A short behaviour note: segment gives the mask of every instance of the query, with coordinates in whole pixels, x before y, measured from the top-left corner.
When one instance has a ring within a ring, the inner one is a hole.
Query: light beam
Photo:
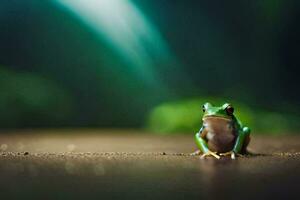
[[[155,66],[161,62],[173,62],[172,57],[166,43],[159,32],[157,30],[146,18],[140,10],[129,0],[55,0],[61,5],[67,8],[78,15],[81,19],[101,36],[118,54],[130,67],[130,70],[149,84],[158,84],[162,85],[159,80],[158,76],[155,72]]]

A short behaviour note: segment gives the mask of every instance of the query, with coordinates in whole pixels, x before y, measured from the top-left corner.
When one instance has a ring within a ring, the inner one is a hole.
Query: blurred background
[[[299,64],[300,9],[298,0],[226,1],[132,0],[55,0],[48,1],[31,0],[2,0],[0,4],[0,129],[79,127],[100,128],[131,128],[144,129],[157,133],[193,133],[201,127],[202,104],[208,101],[218,106],[226,102],[232,103],[238,116],[244,123],[252,128],[254,134],[263,133],[281,134],[299,132],[300,124],[300,95],[298,87],[300,83],[298,70]]]

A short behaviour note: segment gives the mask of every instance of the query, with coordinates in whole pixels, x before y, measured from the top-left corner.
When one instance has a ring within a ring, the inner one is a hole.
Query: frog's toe
[[[233,152],[231,152],[231,159],[234,159],[232,160],[236,159],[236,154]]]
[[[201,151],[200,150],[196,150],[196,151],[190,154],[191,156],[200,155],[201,153]]]
[[[232,151],[231,158],[232,159],[236,159],[236,157],[245,157],[245,155],[233,152]]]
[[[233,151],[228,151],[230,152],[220,153],[220,156],[230,156],[232,160],[233,159],[236,159],[236,153]]]
[[[234,151],[231,151],[227,152],[218,154],[221,156],[230,156],[232,160],[233,159],[236,159],[236,157],[246,157],[242,154],[236,153]]]
[[[203,159],[208,156],[212,156],[216,158],[216,159],[220,159],[220,156],[215,153],[217,152],[213,152],[209,151],[207,152],[202,155],[201,155],[200,159]]]
[[[230,152],[221,153],[218,155],[223,156],[227,156],[232,154],[232,151],[228,151]]]
[[[243,154],[236,153],[236,156],[241,157],[247,157]]]

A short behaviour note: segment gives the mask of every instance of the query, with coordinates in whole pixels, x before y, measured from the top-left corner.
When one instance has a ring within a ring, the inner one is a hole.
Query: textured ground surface
[[[51,131],[36,131],[18,132],[0,135],[0,199],[50,199],[144,199],[201,199],[205,198],[214,199],[287,199],[291,197],[299,200],[300,172],[300,136],[267,137],[253,136],[250,149],[258,155],[232,160],[225,158],[218,160],[211,158],[200,160],[198,156],[190,156],[189,153],[195,150],[193,135],[160,136],[156,135],[142,134],[136,131],[86,130],[70,131],[64,130],[55,130]]]

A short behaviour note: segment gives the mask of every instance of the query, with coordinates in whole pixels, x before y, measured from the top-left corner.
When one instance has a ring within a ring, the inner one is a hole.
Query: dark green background
[[[298,116],[300,96],[298,87],[300,82],[298,70],[299,64],[299,0],[230,1],[199,1],[155,0],[133,1],[136,6],[157,29],[180,64],[181,70],[172,67],[172,63],[160,63],[153,67],[160,81],[164,86],[147,84],[138,74],[126,69],[130,68],[111,47],[75,15],[59,6],[53,1],[27,0],[1,0],[0,8],[0,128],[62,127],[144,127],[151,110],[162,103],[207,97],[220,98],[241,103],[254,111],[273,112],[288,116]]]

